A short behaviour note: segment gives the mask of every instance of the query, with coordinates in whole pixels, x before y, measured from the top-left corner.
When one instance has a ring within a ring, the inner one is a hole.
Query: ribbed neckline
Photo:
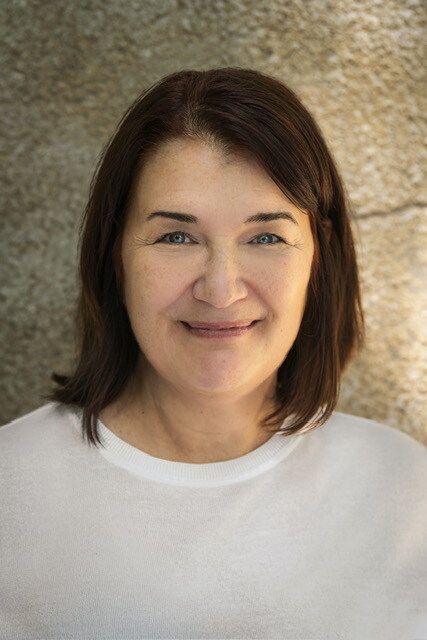
[[[212,463],[187,463],[162,459],[153,456],[129,444],[114,434],[99,418],[97,422],[99,435],[104,447],[97,447],[97,451],[110,463],[128,470],[133,474],[144,478],[167,484],[198,487],[219,486],[226,485],[251,478],[267,471],[284,459],[296,448],[304,434],[285,436],[280,433],[275,433],[271,438],[254,450],[240,457],[224,461]],[[81,433],[82,410],[77,408],[70,411],[70,417],[74,427]],[[283,421],[281,428],[291,421],[292,415]]]

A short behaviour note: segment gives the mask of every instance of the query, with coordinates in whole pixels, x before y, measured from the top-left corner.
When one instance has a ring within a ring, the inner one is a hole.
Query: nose
[[[209,257],[202,265],[199,273],[196,272],[193,288],[193,294],[196,299],[206,302],[217,308],[224,308],[230,306],[235,302],[246,298],[248,294],[248,287],[245,276],[247,272],[236,256],[230,252],[223,249],[216,252],[212,251]]]

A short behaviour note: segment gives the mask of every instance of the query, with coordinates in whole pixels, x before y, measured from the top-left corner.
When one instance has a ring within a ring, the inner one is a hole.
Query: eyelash
[[[281,243],[290,244],[280,236],[276,234],[270,233],[265,233],[258,234],[254,239],[258,238],[262,236],[274,236],[279,239],[278,242],[266,243],[260,243],[259,246],[263,246],[276,245]],[[169,236],[177,234],[181,234],[190,237],[187,233],[180,231],[175,231],[173,232],[169,232],[163,235],[154,242],[156,243],[160,243]],[[165,244],[180,246],[179,245],[185,243],[173,243],[170,242]]]

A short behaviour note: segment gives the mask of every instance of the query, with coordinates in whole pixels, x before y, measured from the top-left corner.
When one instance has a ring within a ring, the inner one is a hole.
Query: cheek
[[[146,260],[129,259],[125,269],[124,289],[127,309],[130,316],[146,327],[159,321],[159,316],[167,317],[169,312],[181,297],[187,294],[192,285],[197,279],[197,271],[194,267],[194,261],[184,268],[182,262],[177,270],[177,258],[172,259],[167,256],[157,256],[156,259]],[[291,318],[296,319],[301,318],[304,309],[310,272],[310,266],[305,257],[294,252],[274,261],[264,268],[259,264],[255,274],[251,275],[246,268],[246,279],[249,302],[253,308],[253,301],[258,302],[258,307],[273,317],[279,318],[285,315],[289,322]]]
[[[144,318],[148,321],[170,305],[179,291],[179,280],[172,278],[169,271],[164,265],[160,264],[153,265],[148,262],[143,263],[134,261],[134,264],[130,263],[128,267],[125,283],[125,291],[128,311],[135,313]]]
[[[273,340],[277,340],[276,344],[277,352],[283,355],[289,351],[298,334],[304,313],[307,296],[309,277],[309,272],[298,272],[294,272],[283,274],[277,274],[272,279],[268,295],[268,304],[270,305],[273,318],[273,325],[272,325],[274,336]]]
[[[287,312],[294,309],[295,311],[302,305],[304,305],[306,297],[308,284],[310,276],[310,272],[305,263],[296,263],[292,265],[288,264],[282,269],[276,269],[269,279],[268,290],[269,299],[272,301],[273,308],[283,309]]]

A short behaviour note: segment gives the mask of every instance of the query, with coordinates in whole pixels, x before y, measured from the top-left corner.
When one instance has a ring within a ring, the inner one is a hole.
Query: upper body
[[[171,638],[355,639],[409,640],[427,637],[427,496],[427,459],[425,447],[405,433],[368,419],[337,412],[320,428],[294,437],[277,434],[246,455],[217,463],[193,464],[156,458],[119,438],[102,423],[98,424],[105,448],[90,448],[82,441],[79,412],[52,402],[0,428],[1,469],[0,526],[0,639],[7,640],[74,638],[130,639]]]
[[[379,638],[388,639],[425,637],[426,509],[427,461],[425,447],[401,432],[368,420],[335,412],[342,372],[362,342],[359,281],[348,206],[340,176],[317,125],[291,90],[253,70],[228,69],[175,74],[136,101],[123,120],[100,164],[87,206],[81,247],[78,358],[70,376],[55,376],[58,386],[49,403],[1,428],[1,534],[0,619],[2,638],[272,638]],[[63,407],[78,405],[97,415],[107,448],[90,448],[81,438],[78,414]],[[291,433],[271,436],[259,428],[274,408]],[[322,406],[330,417],[321,428],[296,434]],[[249,327],[226,334],[226,327]],[[219,334],[208,333],[214,323]]]

